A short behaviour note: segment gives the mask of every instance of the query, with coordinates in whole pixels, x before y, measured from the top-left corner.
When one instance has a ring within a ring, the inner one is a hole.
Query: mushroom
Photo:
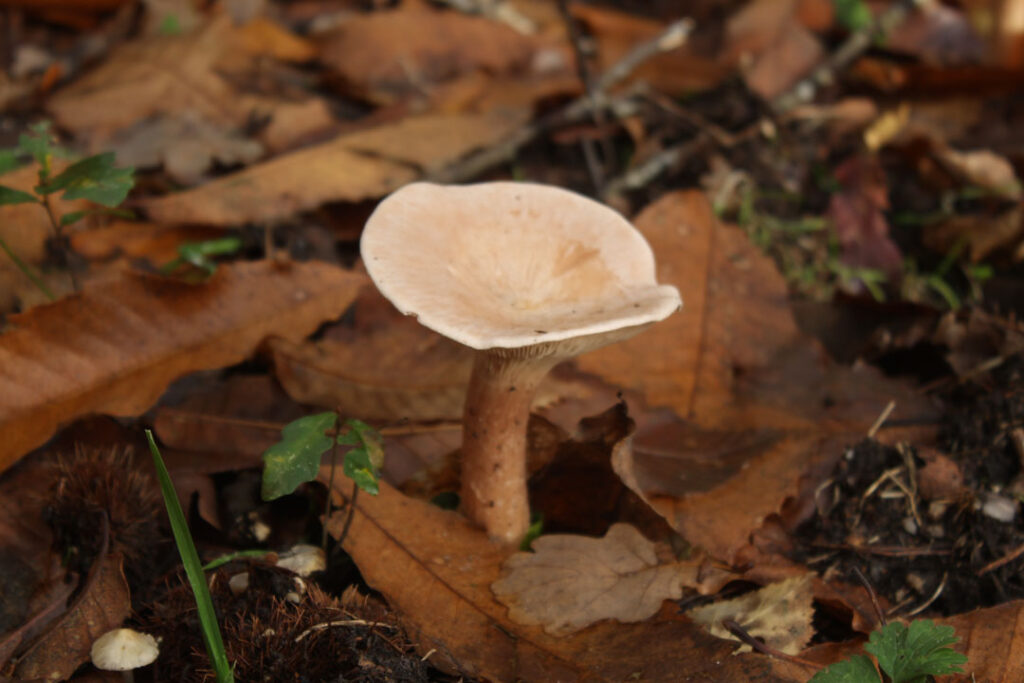
[[[127,628],[120,628],[106,632],[95,641],[91,648],[91,660],[98,669],[109,671],[122,671],[124,680],[128,683],[133,681],[133,670],[147,665],[155,661],[159,653],[157,641],[153,636]]]
[[[528,419],[534,391],[553,365],[574,356],[630,337],[681,308],[681,299],[675,287],[656,283],[654,254],[640,233],[621,215],[594,200],[560,188],[529,183],[493,182],[462,186],[445,186],[421,182],[405,186],[382,201],[367,221],[361,240],[361,252],[368,272],[382,294],[404,314],[416,316],[421,324],[477,351],[464,406],[461,487],[462,511],[497,540],[514,543],[521,539],[529,526],[526,460]]]

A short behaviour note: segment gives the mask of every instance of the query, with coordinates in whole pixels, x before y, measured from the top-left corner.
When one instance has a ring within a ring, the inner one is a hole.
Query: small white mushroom
[[[107,632],[98,638],[91,647],[91,661],[99,669],[107,671],[121,671],[126,682],[131,683],[133,679],[132,670],[145,666],[155,661],[159,653],[157,641],[153,636],[127,628],[119,628]]]
[[[290,570],[302,577],[307,577],[314,572],[326,570],[326,555],[321,547],[305,544],[297,544],[285,552],[281,553],[277,561],[277,566]]]
[[[461,492],[463,512],[497,539],[515,544],[526,532],[529,522],[526,482],[526,434],[529,412],[536,387],[553,366],[574,356],[630,337],[681,308],[680,293],[673,287],[656,283],[654,254],[640,233],[622,216],[598,202],[563,189],[529,183],[497,182],[463,186],[444,186],[427,183],[409,184],[382,201],[365,225],[360,248],[368,272],[383,295],[405,314],[416,316],[423,325],[478,351],[464,407]]]

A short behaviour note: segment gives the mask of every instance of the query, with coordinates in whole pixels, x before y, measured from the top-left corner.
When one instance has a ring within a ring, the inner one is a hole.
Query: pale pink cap
[[[381,293],[405,314],[416,316],[421,324],[474,349],[517,348],[640,327],[664,319],[682,306],[677,288],[656,283],[654,254],[642,235],[620,214],[596,201],[564,189],[532,183],[494,182],[460,186],[446,186],[423,182],[407,185],[383,200],[369,218],[361,238],[361,253],[368,271]]]

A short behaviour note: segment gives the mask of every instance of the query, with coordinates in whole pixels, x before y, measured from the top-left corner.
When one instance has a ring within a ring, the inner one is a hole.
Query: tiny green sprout
[[[936,625],[932,620],[915,620],[908,625],[893,622],[872,633],[864,649],[877,659],[879,667],[892,683],[926,683],[929,677],[963,672],[962,666],[967,663],[967,657],[949,647],[960,639],[955,636],[953,627],[946,625]],[[836,663],[819,672],[811,679],[811,683],[879,683],[879,677],[874,665],[866,655],[858,655]]]
[[[242,239],[236,235],[222,238],[198,242],[192,242],[179,245],[177,249],[178,257],[160,267],[160,273],[169,274],[174,272],[183,266],[188,265],[200,270],[207,276],[213,275],[218,265],[212,257],[227,255],[236,253],[242,247]]]
[[[71,164],[58,174],[53,175],[53,159],[71,157],[69,152],[56,144],[48,122],[43,122],[29,126],[29,131],[19,136],[18,145],[13,149],[0,150],[0,175],[14,170],[26,162],[34,161],[38,165],[37,182],[31,193],[0,184],[0,206],[33,203],[43,206],[58,242],[63,248],[63,228],[93,213],[126,213],[113,210],[126,198],[134,183],[133,168],[116,167],[114,154],[110,152],[84,158]],[[101,208],[70,212],[58,218],[52,206],[51,195],[62,192],[62,200],[84,199],[99,204]],[[0,239],[0,247],[23,273],[52,301],[56,298],[35,272],[14,253],[4,241]],[[69,271],[75,289],[77,285],[73,272]]]
[[[270,447],[264,454],[264,466],[262,495],[266,501],[292,493],[301,484],[316,479],[322,456],[336,444],[352,446],[343,459],[343,471],[363,490],[373,495],[379,492],[379,473],[383,460],[383,451],[379,434],[363,422],[352,419],[345,420],[336,438],[327,437],[326,433],[337,421],[336,413],[327,412],[300,418],[286,425],[282,431],[282,440]]]

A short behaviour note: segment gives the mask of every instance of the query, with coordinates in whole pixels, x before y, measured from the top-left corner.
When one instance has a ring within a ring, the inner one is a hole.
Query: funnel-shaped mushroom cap
[[[656,283],[653,252],[640,233],[624,217],[596,201],[560,188],[527,183],[494,182],[463,186],[444,186],[428,183],[409,184],[382,201],[366,223],[361,241],[361,252],[368,271],[380,291],[403,313],[416,316],[423,325],[475,349],[522,347],[637,327],[664,319],[682,305],[677,289]]]

